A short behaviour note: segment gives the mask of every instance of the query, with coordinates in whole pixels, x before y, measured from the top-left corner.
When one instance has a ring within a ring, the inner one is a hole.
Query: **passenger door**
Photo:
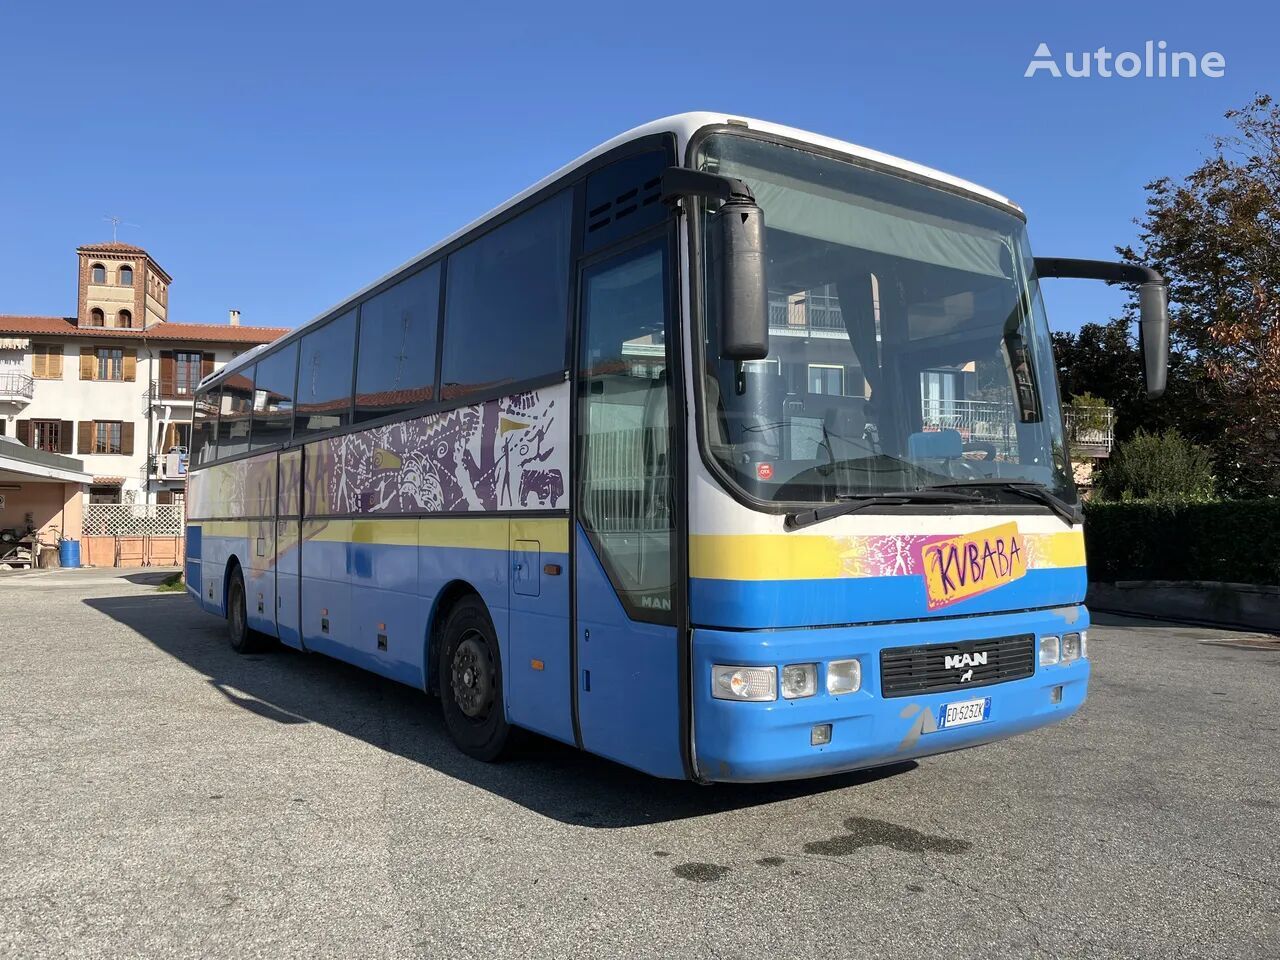
[[[278,505],[276,521],[275,553],[276,617],[279,638],[282,643],[295,648],[303,649],[300,627],[300,558],[301,542],[300,519],[303,449],[295,448],[280,453],[278,457]]]
[[[660,776],[681,777],[680,662],[675,613],[675,501],[672,434],[668,413],[672,396],[671,343],[670,243],[665,233],[584,267],[580,276],[575,551],[575,695],[582,745],[589,750]]]

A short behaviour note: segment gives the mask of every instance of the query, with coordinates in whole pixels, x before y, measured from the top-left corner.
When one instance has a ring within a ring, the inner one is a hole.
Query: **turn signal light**
[[[712,696],[719,699],[746,701],[771,701],[777,699],[777,668],[773,666],[764,667],[721,665],[712,665]]]

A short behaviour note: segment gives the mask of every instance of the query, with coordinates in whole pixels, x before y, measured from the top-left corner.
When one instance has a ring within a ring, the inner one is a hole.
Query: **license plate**
[[[991,702],[991,697],[987,697],[946,704],[939,708],[937,725],[939,729],[947,729],[981,722],[989,718]]]

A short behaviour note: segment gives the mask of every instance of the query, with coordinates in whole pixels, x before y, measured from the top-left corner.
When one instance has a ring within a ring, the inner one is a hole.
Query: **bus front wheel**
[[[472,596],[462,599],[449,611],[442,631],[437,672],[439,691],[446,727],[455,743],[465,754],[486,762],[496,760],[503,754],[511,739],[512,729],[506,720],[502,690],[502,670],[496,635],[486,608],[480,598]]]

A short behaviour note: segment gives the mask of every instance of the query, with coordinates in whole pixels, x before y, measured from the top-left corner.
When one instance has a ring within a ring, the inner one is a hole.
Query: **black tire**
[[[438,689],[446,726],[453,740],[461,751],[478,760],[489,762],[499,759],[513,742],[513,730],[506,720],[500,654],[495,631],[484,603],[478,597],[472,596],[458,601],[447,614],[440,641],[437,667]]]
[[[247,595],[241,569],[236,565],[230,573],[227,589],[227,610],[228,632],[230,645],[236,653],[247,654],[261,651],[264,645],[262,635],[251,629],[248,624],[247,613]]]

